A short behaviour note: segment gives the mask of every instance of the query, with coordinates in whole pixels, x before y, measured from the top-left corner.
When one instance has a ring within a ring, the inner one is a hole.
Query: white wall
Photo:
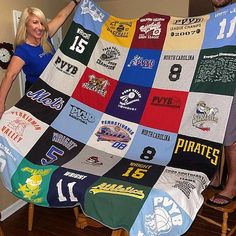
[[[182,17],[188,16],[189,0],[96,0],[97,4],[105,10],[114,16],[122,18],[134,18],[139,17],[149,12],[157,13],[166,15],[177,16],[184,16]]]

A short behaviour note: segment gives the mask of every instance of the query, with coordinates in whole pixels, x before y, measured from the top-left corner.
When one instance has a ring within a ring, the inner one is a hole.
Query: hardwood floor
[[[34,219],[33,228],[32,232],[28,232],[27,228],[27,224],[28,206],[24,207],[1,223],[2,228],[5,236],[66,236],[64,235],[73,236],[111,236],[111,230],[105,227],[100,228],[96,228],[88,227],[82,230],[75,227],[75,217],[72,209],[52,209],[40,207],[35,206],[35,214]],[[220,236],[220,229],[217,227],[212,225],[197,217],[191,227],[188,231],[184,236]],[[221,215],[212,210],[208,209],[203,209],[205,214],[214,216],[214,218],[219,220],[221,219]],[[236,221],[236,212],[230,215],[229,221],[229,225]],[[236,233],[233,235],[236,236]]]

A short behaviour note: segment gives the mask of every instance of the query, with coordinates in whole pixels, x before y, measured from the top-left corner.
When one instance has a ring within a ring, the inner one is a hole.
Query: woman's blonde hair
[[[46,52],[52,53],[53,50],[51,45],[48,41],[48,36],[49,36],[48,32],[49,30],[47,22],[47,20],[44,14],[40,9],[33,7],[28,7],[26,8],[25,8],[21,15],[21,17],[18,26],[15,40],[14,45],[15,47],[22,44],[26,42],[27,35],[26,26],[30,16],[34,15],[39,18],[40,22],[41,22],[45,29],[45,30],[41,39],[41,45],[45,53]]]

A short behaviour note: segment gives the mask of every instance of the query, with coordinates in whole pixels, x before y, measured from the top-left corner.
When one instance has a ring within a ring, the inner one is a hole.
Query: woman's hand
[[[0,120],[5,110],[5,104],[0,104]]]

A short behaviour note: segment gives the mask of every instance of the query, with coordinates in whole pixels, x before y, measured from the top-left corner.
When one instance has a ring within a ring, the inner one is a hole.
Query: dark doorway
[[[189,16],[196,16],[208,14],[208,13],[213,12],[213,7],[210,0],[190,0],[189,3]]]
[[[213,7],[210,0],[189,0],[189,16],[198,16],[207,14],[214,11]],[[236,0],[233,0],[233,4],[234,2],[235,4]]]

